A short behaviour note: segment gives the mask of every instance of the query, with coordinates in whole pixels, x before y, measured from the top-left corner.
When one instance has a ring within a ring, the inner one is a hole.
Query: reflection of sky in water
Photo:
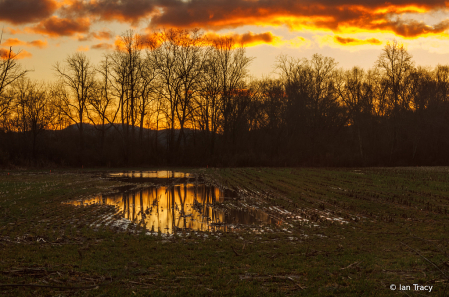
[[[214,229],[224,229],[228,227],[224,226],[216,226],[224,223],[229,224],[257,225],[264,224],[271,224],[271,219],[267,214],[257,209],[249,208],[243,210],[234,208],[218,209],[211,207],[215,202],[222,202],[223,192],[219,189],[213,186],[185,184],[168,187],[153,187],[131,191],[123,193],[104,195],[85,200],[82,202],[76,201],[71,204],[75,205],[96,203],[103,204],[114,205],[124,217],[132,221],[137,224],[141,223],[149,230],[160,231],[164,233],[176,231],[185,228],[203,231]]]
[[[114,173],[109,174],[109,176],[114,177],[118,177],[137,178],[186,178],[191,177],[189,173],[180,172],[168,171],[130,171],[132,172]]]

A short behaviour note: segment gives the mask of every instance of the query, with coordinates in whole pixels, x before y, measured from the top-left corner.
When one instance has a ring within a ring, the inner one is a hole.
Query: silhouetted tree
[[[35,161],[36,157],[37,137],[43,130],[49,128],[50,125],[56,112],[55,107],[49,98],[45,85],[36,83],[27,78],[23,77],[13,83],[14,102],[18,131],[22,131],[25,137],[29,132],[31,136],[31,156]]]
[[[54,96],[58,99],[57,104],[60,112],[64,113],[68,117],[77,125],[79,132],[80,162],[83,162],[84,146],[84,119],[89,96],[95,84],[94,75],[95,77],[95,69],[87,57],[84,53],[77,53],[68,56],[64,62],[64,64],[56,63],[54,69],[59,80]]]
[[[12,51],[12,47],[10,47],[9,50],[0,49],[0,118],[4,116],[8,111],[11,102],[14,98],[7,91],[8,87],[17,80],[25,76],[29,70],[23,70],[17,60],[21,52],[15,53]],[[0,38],[0,44],[2,43],[3,29]]]
[[[100,77],[91,88],[87,103],[87,116],[96,129],[100,132],[100,156],[104,155],[104,145],[106,132],[114,125],[119,109],[116,108],[116,102],[113,92],[110,80],[110,70],[111,66],[107,55],[96,70],[100,75]]]
[[[239,97],[246,88],[246,80],[248,73],[248,67],[253,59],[254,58],[247,57],[245,49],[241,44],[240,46],[230,37],[223,37],[213,41],[213,52],[212,54],[214,58],[213,62],[217,64],[217,78],[219,83],[220,95],[218,103],[221,111],[222,122],[221,124],[223,132],[224,154],[229,148],[229,143],[232,126],[231,119],[233,111],[235,111],[239,102],[242,97]]]
[[[385,80],[384,87],[387,100],[388,98],[387,105],[392,119],[393,131],[393,138],[391,148],[390,161],[397,146],[398,132],[398,124],[400,111],[410,110],[410,103],[405,95],[407,79],[407,77],[413,68],[412,56],[407,51],[404,46],[396,41],[388,42],[379,57],[376,63],[376,67],[380,70]]]

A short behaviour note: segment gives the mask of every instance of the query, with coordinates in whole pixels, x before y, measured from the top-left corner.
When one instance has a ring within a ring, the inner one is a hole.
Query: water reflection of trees
[[[152,230],[171,233],[176,231],[189,230],[196,230],[225,229],[230,224],[243,224],[248,225],[264,223],[271,223],[270,217],[263,212],[249,209],[244,210],[220,207],[220,200],[223,195],[222,191],[213,186],[186,184],[182,184],[165,187],[153,187],[116,194],[100,196],[89,200],[84,201],[84,203],[98,203],[112,205],[116,207],[120,215],[138,225],[146,228]]]
[[[74,205],[96,204],[111,205],[115,206],[119,215],[131,221],[137,225],[152,230],[171,233],[176,231],[189,230],[225,230],[230,226],[235,227],[260,225],[274,223],[268,214],[258,209],[249,207],[245,208],[238,208],[236,204],[224,206],[223,201],[225,196],[233,195],[213,186],[184,183],[162,187],[152,187],[112,194],[103,195],[81,201],[73,201]]]
[[[207,229],[210,222],[218,221],[224,218],[215,211],[211,211],[210,205],[213,205],[219,198],[216,187],[206,186],[197,186],[186,184],[166,187],[155,187],[124,193],[116,196],[111,199],[102,199],[107,203],[113,201],[124,217],[138,224],[144,225],[149,229],[153,229],[158,230],[172,232],[176,230],[188,229],[203,230]],[[195,208],[194,205],[201,205],[201,208]]]

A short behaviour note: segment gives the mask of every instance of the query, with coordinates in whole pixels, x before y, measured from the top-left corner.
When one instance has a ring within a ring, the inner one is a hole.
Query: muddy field
[[[178,169],[163,170],[147,169],[110,170],[2,171],[0,177],[0,296],[143,296],[154,295],[207,296],[213,295],[240,296],[259,295],[332,296],[336,295],[353,296],[369,295],[382,296],[447,296],[449,292],[448,220],[449,216],[449,168],[443,167],[415,168],[306,169],[288,168]]]

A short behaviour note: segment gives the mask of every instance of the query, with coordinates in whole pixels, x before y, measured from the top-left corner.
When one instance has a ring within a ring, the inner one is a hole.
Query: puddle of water
[[[223,191],[216,187],[199,184],[184,183],[172,186],[151,187],[125,191],[118,193],[101,195],[80,201],[68,202],[74,205],[98,204],[115,206],[121,217],[141,226],[145,226],[147,230],[160,231],[164,233],[172,233],[183,230],[206,231],[226,231],[248,226],[260,226],[274,223],[273,219],[266,213],[256,208],[250,207],[242,207],[232,204],[222,204],[226,199],[236,194],[228,190]],[[120,177],[131,177],[142,176],[154,179],[159,177],[165,179],[169,176],[183,178],[190,175],[182,173],[160,171],[156,172],[122,173],[113,175]]]

